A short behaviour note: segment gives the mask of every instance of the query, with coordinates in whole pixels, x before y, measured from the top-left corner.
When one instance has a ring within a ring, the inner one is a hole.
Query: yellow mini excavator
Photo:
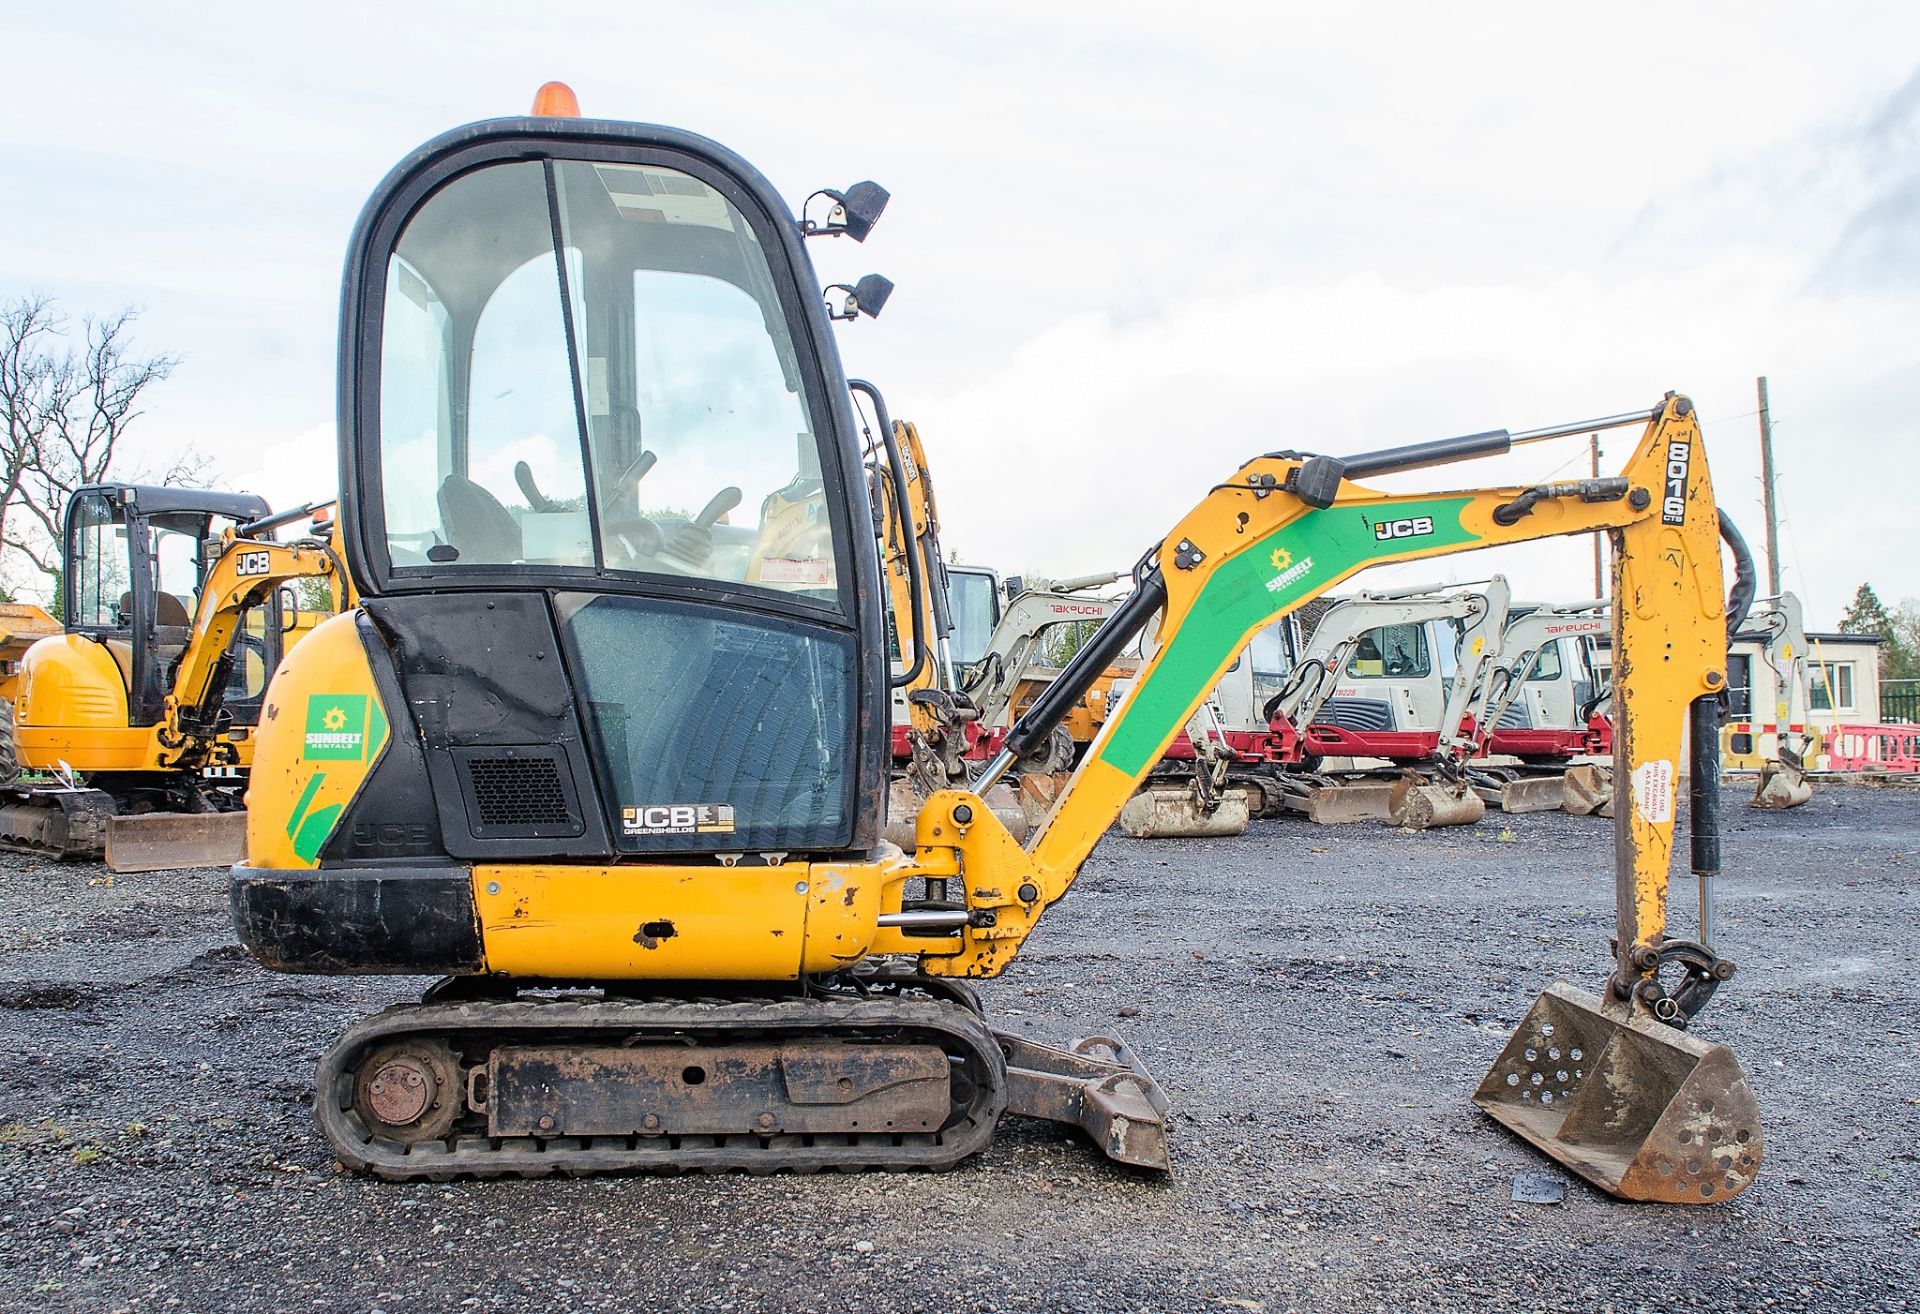
[[[1078,1123],[1117,1161],[1168,1168],[1166,1096],[1123,1044],[1105,1036],[1054,1049],[991,1029],[966,981],[1000,974],[1057,903],[1136,786],[1256,631],[1369,566],[1567,534],[1612,535],[1621,807],[1616,821],[1617,954],[1597,994],[1557,984],[1528,1013],[1475,1096],[1490,1115],[1579,1175],[1627,1198],[1695,1203],[1725,1199],[1751,1182],[1762,1155],[1756,1106],[1732,1053],[1683,1029],[1733,970],[1712,943],[1668,934],[1667,899],[1683,721],[1717,716],[1729,619],[1705,449],[1689,399],[1529,434],[1490,432],[1343,458],[1275,451],[1201,485],[1201,501],[1136,567],[1134,590],[1020,720],[970,789],[937,790],[920,812],[911,852],[881,841],[889,767],[887,607],[859,436],[828,318],[869,300],[856,286],[823,303],[805,244],[871,227],[871,192],[817,193],[796,218],[761,174],[715,142],[667,128],[540,113],[463,127],[426,144],[379,185],[353,236],[344,290],[340,426],[347,564],[361,599],[286,655],[269,688],[249,793],[248,859],[232,871],[231,906],[242,944],[277,971],[435,975],[425,997],[354,1024],[323,1057],[316,1079],[317,1124],[343,1163],[391,1179],[587,1171],[948,1167],[984,1149],[1007,1112]],[[1040,828],[1022,845],[980,797],[1146,628],[1152,653]],[[1631,425],[1642,432],[1619,476],[1412,495],[1375,491],[1364,478],[1505,451],[1515,442]],[[1717,869],[1715,732],[1694,733],[1693,865],[1709,895]]]
[[[0,706],[0,733],[11,755],[0,775],[0,846],[77,859],[104,855],[115,871],[229,865],[244,853],[243,790],[267,682],[283,653],[309,625],[288,582],[315,578],[343,588],[329,508],[308,505],[275,515],[259,496],[178,487],[113,484],[83,486],[69,500],[62,547],[63,624],[26,647]],[[289,543],[274,541],[275,530],[312,519],[308,537]]]

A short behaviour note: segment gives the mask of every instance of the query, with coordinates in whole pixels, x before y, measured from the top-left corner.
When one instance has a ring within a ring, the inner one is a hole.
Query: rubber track
[[[354,1026],[322,1057],[316,1077],[315,1116],[319,1129],[344,1165],[392,1181],[611,1172],[812,1172],[826,1170],[941,1170],[986,1148],[1007,1102],[1004,1058],[989,1029],[976,1014],[952,1002],[867,997],[863,999],[789,999],[742,1002],[530,999],[394,1006]],[[373,1136],[351,1107],[355,1062],[375,1045],[407,1036],[449,1040],[457,1050],[479,1055],[492,1043],[620,1044],[650,1034],[678,1038],[696,1036],[704,1040],[870,1038],[937,1044],[951,1056],[965,1058],[976,1081],[975,1100],[960,1120],[932,1134],[753,1135],[502,1138],[457,1129],[445,1140],[403,1145]]]

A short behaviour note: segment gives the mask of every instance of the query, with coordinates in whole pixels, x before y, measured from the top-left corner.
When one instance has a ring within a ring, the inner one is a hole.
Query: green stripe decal
[[[1469,496],[1394,502],[1376,508],[1336,507],[1308,513],[1223,562],[1206,582],[1180,630],[1160,653],[1150,679],[1133,690],[1099,752],[1100,759],[1131,776],[1145,772],[1253,630],[1330,587],[1337,580],[1363,565],[1480,541],[1461,524],[1461,513],[1472,500]],[[1374,509],[1388,512],[1396,524],[1430,517],[1432,532],[1381,541],[1371,516]]]

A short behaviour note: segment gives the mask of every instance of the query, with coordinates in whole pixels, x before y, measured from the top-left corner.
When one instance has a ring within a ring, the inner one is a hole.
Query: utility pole
[[[1604,598],[1608,595],[1603,576],[1603,547],[1604,531],[1596,531],[1593,536],[1593,556],[1594,588],[1592,596],[1596,598]],[[1594,433],[1589,435],[1591,476],[1598,480],[1600,470],[1599,461],[1600,457],[1598,433]]]
[[[1777,597],[1782,592],[1778,540],[1772,436],[1767,377],[1759,376],[1757,386],[1763,474],[1763,490],[1769,587],[1771,595]]]

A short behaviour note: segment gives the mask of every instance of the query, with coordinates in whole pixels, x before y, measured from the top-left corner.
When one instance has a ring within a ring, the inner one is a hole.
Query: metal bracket
[[[1189,540],[1184,538],[1176,545],[1174,560],[1175,567],[1182,570],[1192,570],[1207,559],[1207,555]]]

